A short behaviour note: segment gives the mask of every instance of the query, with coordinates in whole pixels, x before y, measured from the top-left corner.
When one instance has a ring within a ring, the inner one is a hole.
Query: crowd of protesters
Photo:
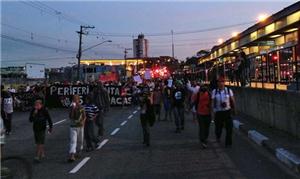
[[[100,82],[93,83],[94,86],[88,95],[84,98],[84,104],[81,103],[80,96],[76,95],[73,96],[69,114],[70,125],[69,136],[70,134],[69,156],[68,161],[72,162],[76,160],[78,154],[84,150],[84,142],[86,151],[92,151],[98,147],[104,132],[104,119],[110,108],[110,101],[109,94],[104,85],[122,85],[121,96],[126,96],[128,91],[124,89],[129,89],[133,99],[132,104],[140,106],[140,118],[143,135],[143,144],[150,147],[150,127],[154,125],[155,121],[167,121],[174,122],[174,133],[182,133],[185,129],[185,119],[190,112],[192,115],[192,119],[198,122],[199,128],[199,142],[204,149],[208,146],[208,138],[212,120],[214,121],[216,142],[220,142],[223,126],[226,130],[226,135],[225,146],[229,148],[232,144],[232,127],[233,129],[232,115],[235,114],[235,107],[234,96],[232,90],[225,86],[224,77],[220,77],[216,79],[215,84],[205,85],[198,81],[189,81],[188,79],[170,78],[164,80],[158,79],[145,80],[140,83],[130,79],[126,82],[108,82],[104,84]],[[53,133],[53,126],[50,114],[45,104],[45,86],[37,85],[33,87],[27,86],[24,91],[36,94],[29,117],[29,121],[33,123],[33,130],[37,151],[35,161],[40,162],[45,158],[45,151],[44,147],[46,132]],[[1,114],[4,124],[6,135],[10,135],[12,127],[11,126],[14,99],[12,94],[19,91],[5,90],[2,85]],[[94,126],[97,126],[97,133],[94,132]]]

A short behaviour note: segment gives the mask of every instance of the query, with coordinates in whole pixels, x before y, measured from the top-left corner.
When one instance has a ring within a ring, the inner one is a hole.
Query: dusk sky
[[[187,57],[193,56],[198,51],[202,49],[209,49],[216,44],[219,38],[227,39],[231,37],[231,33],[235,31],[240,32],[251,26],[257,18],[258,14],[264,13],[270,15],[290,5],[295,1],[282,0],[282,1],[209,1],[185,2],[160,2],[156,1],[138,2],[130,2],[72,1],[58,2],[60,1],[41,1],[32,3],[28,1],[18,2],[2,2],[1,17],[1,56],[2,66],[23,65],[27,62],[33,62],[46,64],[46,67],[54,67],[65,66],[72,62],[76,62],[75,58],[78,47],[78,35],[75,31],[79,30],[79,26],[83,23],[95,26],[95,29],[89,30],[89,35],[83,36],[83,49],[106,40],[111,40],[114,42],[104,44],[84,53],[82,59],[117,58],[124,58],[124,48],[132,48],[132,36],[136,37],[140,33],[144,33],[149,42],[149,56],[171,56],[171,39],[170,32],[173,28],[175,34],[179,32],[194,31],[243,23],[249,23],[245,25],[219,30],[180,35],[174,35],[175,51],[175,55],[178,59],[183,60]],[[164,36],[150,36],[156,34],[168,34]],[[132,51],[128,56],[132,57]],[[105,36],[101,35],[104,32]]]

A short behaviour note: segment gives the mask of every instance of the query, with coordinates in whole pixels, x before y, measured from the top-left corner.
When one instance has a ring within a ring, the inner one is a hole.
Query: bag
[[[147,120],[148,120],[151,127],[154,125],[156,119],[155,114],[155,110],[154,105],[150,104],[148,107],[147,113],[146,114]]]

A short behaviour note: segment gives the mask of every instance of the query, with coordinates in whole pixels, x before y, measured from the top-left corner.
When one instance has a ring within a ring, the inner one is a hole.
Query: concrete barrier
[[[260,145],[262,145],[264,141],[268,140],[268,138],[260,133],[254,130],[249,130],[248,133],[248,137],[256,143]]]
[[[278,148],[277,150],[276,148],[276,157],[281,161],[297,172],[299,173],[300,165],[300,158],[294,154],[282,148]]]
[[[285,131],[295,136],[300,138],[300,93],[293,91],[288,91],[270,90],[254,88],[249,88],[229,87],[234,90],[235,95],[237,111],[264,122],[272,127]]]

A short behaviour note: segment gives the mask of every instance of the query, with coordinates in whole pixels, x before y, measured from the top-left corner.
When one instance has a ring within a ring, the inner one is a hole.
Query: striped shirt
[[[87,119],[89,120],[93,120],[96,115],[97,117],[97,115],[99,111],[98,107],[95,105],[91,104],[87,104],[85,105],[84,106],[84,107]]]

